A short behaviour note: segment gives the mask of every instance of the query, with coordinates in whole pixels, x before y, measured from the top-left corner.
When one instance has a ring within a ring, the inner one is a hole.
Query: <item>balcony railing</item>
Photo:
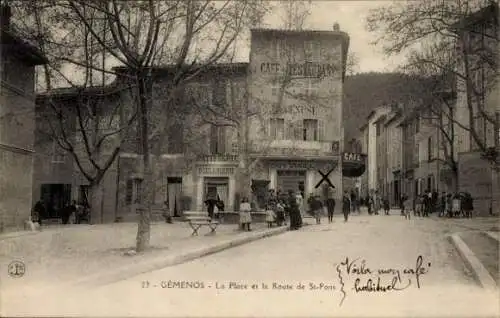
[[[197,157],[198,161],[207,162],[231,162],[238,161],[238,155],[228,154],[212,154],[210,155],[200,155]]]

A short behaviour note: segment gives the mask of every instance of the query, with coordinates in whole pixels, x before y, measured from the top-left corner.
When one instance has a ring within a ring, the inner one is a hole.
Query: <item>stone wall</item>
[[[32,174],[33,160],[32,153],[28,152],[21,152],[9,150],[0,147],[0,233],[7,228],[18,229],[22,229],[25,221],[30,217],[32,205],[31,195],[32,187]]]

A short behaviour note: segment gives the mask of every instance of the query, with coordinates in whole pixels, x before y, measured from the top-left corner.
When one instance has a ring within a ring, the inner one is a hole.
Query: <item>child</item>
[[[403,200],[403,213],[405,217],[405,219],[409,220],[411,219],[412,205],[411,199],[410,201],[406,195]]]
[[[273,223],[276,222],[276,217],[275,213],[272,209],[268,209],[266,212],[266,221],[268,225],[268,228],[271,228]]]
[[[285,210],[283,201],[280,200],[277,204],[276,207],[277,214],[276,217],[277,225],[280,226],[284,224],[286,226]]]
[[[323,209],[323,205],[321,201],[319,200],[319,196],[314,196],[314,197],[311,203],[311,207],[316,221],[316,224],[321,224],[321,214]]]
[[[385,215],[389,215],[390,206],[389,201],[387,198],[384,198],[383,202],[383,206],[385,214]]]
[[[251,212],[251,206],[249,202],[248,198],[244,197],[241,202],[240,207],[240,223],[243,230],[251,231],[250,225],[251,223],[251,215],[250,210]]]

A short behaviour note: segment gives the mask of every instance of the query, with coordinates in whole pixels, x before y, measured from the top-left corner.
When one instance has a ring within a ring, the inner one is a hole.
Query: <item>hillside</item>
[[[344,84],[344,105],[343,116],[345,131],[345,141],[355,137],[359,134],[359,128],[366,122],[366,118],[372,110],[383,105],[395,102],[400,103],[412,97],[412,90],[416,89],[417,83],[408,75],[397,73],[379,73],[371,72],[357,74],[347,77]]]

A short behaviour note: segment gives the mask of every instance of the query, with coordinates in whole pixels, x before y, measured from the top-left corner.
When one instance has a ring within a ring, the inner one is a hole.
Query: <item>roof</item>
[[[197,68],[202,68],[201,72],[214,71],[219,71],[221,70],[226,71],[230,71],[245,72],[248,70],[249,62],[240,62],[238,63],[214,63],[209,65],[197,64],[191,64],[193,65],[185,64],[184,68],[188,70],[194,70]],[[173,72],[178,67],[174,64],[167,64],[162,66],[156,66],[152,68],[152,72],[156,74],[167,73]],[[129,69],[124,66],[119,66],[117,67],[113,67],[113,71],[119,73],[125,73]]]
[[[104,86],[99,86],[83,87],[79,86],[58,88],[49,90],[49,91],[37,94],[36,98],[37,102],[39,102],[46,98],[69,99],[74,98],[80,96],[107,96],[119,93],[123,88],[115,83]]]
[[[498,16],[499,12],[498,3],[495,2],[491,0],[488,6],[484,7],[477,11],[472,13],[466,17],[461,19],[451,26],[450,30],[460,31],[465,30],[475,25],[489,21],[493,21],[498,25]]]
[[[394,111],[388,119],[384,124],[384,126],[388,126],[392,123],[398,119],[402,118],[403,116],[402,111],[403,110],[399,109],[395,111]]]
[[[34,46],[25,41],[10,27],[8,28],[1,28],[0,43],[2,50],[10,53],[31,65],[40,65],[48,63],[47,58],[42,54],[40,50]]]

